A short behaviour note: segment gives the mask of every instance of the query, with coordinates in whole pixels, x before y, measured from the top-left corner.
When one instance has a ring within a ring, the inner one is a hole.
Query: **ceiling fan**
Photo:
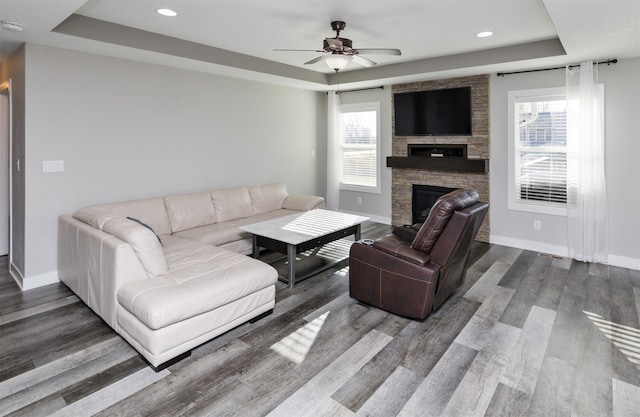
[[[274,49],[274,51],[306,51],[321,52],[325,54],[304,63],[306,65],[315,63],[324,60],[330,68],[334,69],[336,72],[343,69],[352,61],[366,67],[370,67],[378,63],[370,59],[360,56],[364,54],[393,55],[401,55],[400,49],[380,48],[364,48],[354,49],[350,39],[340,37],[340,32],[343,31],[346,25],[344,21],[332,21],[331,28],[336,32],[336,36],[331,38],[324,38],[322,50],[281,49]]]

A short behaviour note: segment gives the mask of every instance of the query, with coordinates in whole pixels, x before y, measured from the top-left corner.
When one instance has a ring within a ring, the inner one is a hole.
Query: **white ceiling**
[[[315,52],[277,52],[273,48],[321,49],[323,38],[335,36],[330,26],[332,20],[344,20],[347,26],[340,36],[352,39],[355,48],[397,48],[402,50],[402,56],[366,55],[379,64],[369,70],[352,63],[340,76],[340,86],[366,87],[375,84],[437,78],[442,71],[449,75],[526,69],[577,62],[587,59],[627,58],[640,56],[640,0],[276,0],[0,0],[0,20],[20,22],[24,28],[21,33],[0,28],[0,60],[24,42],[60,47],[220,74],[319,90],[328,89],[336,80],[332,71],[323,61],[308,66],[303,63],[319,55]],[[170,19],[159,15],[154,11],[162,6],[177,10],[178,16]],[[474,34],[486,30],[494,31],[494,37],[478,38]]]

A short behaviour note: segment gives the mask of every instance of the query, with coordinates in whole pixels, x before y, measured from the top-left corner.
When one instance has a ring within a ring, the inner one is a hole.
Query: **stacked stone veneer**
[[[472,136],[395,136],[394,130],[392,141],[392,156],[407,157],[407,144],[467,144],[467,158],[472,159],[489,159],[490,143],[489,130],[489,75],[474,76],[418,82],[396,85],[392,86],[392,92],[397,93],[461,87],[471,87],[472,113]],[[439,171],[419,169],[392,168],[392,225],[410,224],[412,220],[411,208],[412,184],[420,184],[459,188],[469,188],[477,190],[482,201],[489,202],[489,173],[482,174],[451,171]],[[488,213],[475,239],[489,242],[490,223]],[[395,115],[392,111],[392,126],[395,126]]]

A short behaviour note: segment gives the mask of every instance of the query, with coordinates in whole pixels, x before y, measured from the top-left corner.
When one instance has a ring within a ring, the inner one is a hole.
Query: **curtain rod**
[[[344,93],[353,92],[364,91],[369,90],[380,89],[384,89],[384,86],[376,86],[378,87],[373,87],[358,89],[348,90],[336,91],[336,94],[340,94]],[[326,93],[329,94],[329,92]]]
[[[501,77],[506,75],[526,73],[544,71],[562,69],[566,68],[566,66],[561,66],[563,67],[558,67],[538,69],[528,70],[509,72],[501,72],[497,73],[497,76]],[[599,61],[595,62],[596,65],[605,64],[609,65],[611,64],[615,64],[619,61],[616,59],[611,59],[604,61]],[[570,64],[569,68],[579,67],[581,64]]]

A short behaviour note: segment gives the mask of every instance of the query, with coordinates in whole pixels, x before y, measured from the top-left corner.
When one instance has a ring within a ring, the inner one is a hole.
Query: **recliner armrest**
[[[431,256],[421,251],[411,247],[411,242],[403,240],[393,234],[391,234],[378,239],[373,242],[373,247],[378,250],[385,252],[417,265],[423,266],[430,262]]]
[[[422,224],[423,223],[417,223],[414,225],[406,225],[395,227],[392,233],[401,239],[405,241],[412,242],[417,234]]]

